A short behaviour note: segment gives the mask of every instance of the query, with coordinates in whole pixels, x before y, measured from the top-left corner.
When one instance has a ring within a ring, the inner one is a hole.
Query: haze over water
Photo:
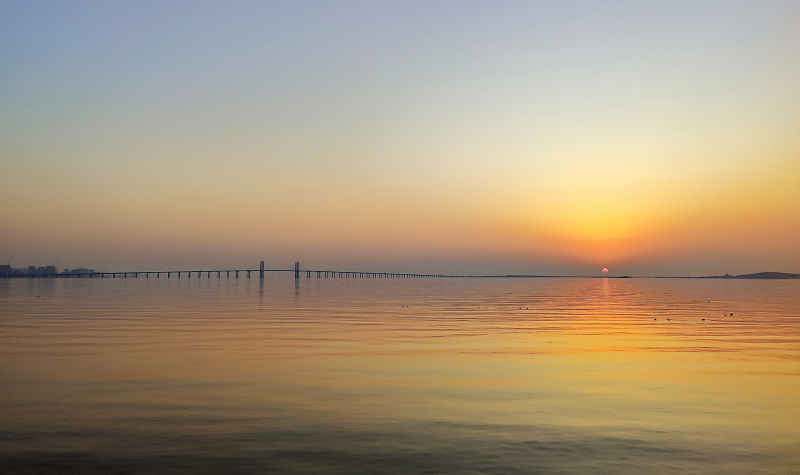
[[[800,281],[557,278],[553,279],[299,280],[272,275],[261,286],[258,280],[74,279],[0,279],[0,464],[5,472],[65,471],[145,473],[183,471],[223,473],[285,471],[413,473],[424,472],[658,472],[790,473],[800,469],[800,406]]]

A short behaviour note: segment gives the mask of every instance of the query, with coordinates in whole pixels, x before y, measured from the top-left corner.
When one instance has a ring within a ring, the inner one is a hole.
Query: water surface
[[[275,274],[262,283],[255,280],[97,279],[0,279],[0,472],[111,473],[363,472],[394,473],[444,472],[671,473],[792,473],[800,470],[800,281],[653,279],[351,279],[294,281]]]

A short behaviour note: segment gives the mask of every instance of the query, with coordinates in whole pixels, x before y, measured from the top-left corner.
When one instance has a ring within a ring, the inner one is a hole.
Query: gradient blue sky
[[[622,273],[683,274],[769,270],[800,271],[798,201],[800,197],[800,66],[795,49],[800,42],[800,5],[796,2],[726,2],[337,2],[3,2],[0,6],[0,126],[3,211],[0,251],[15,263],[138,269],[180,265],[251,265],[260,258],[280,267],[299,257],[310,264],[441,271],[592,273],[605,266]]]

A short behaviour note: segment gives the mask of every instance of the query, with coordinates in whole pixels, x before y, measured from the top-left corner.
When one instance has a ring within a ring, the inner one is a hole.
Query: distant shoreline
[[[688,278],[713,279],[800,279],[800,274],[793,273],[771,272],[761,272],[757,273],[736,275],[729,275],[731,274],[709,276],[691,277],[685,277]]]
[[[616,279],[639,278],[666,279],[744,279],[749,280],[760,279],[777,280],[800,279],[800,274],[772,272],[760,272],[762,273],[735,275],[688,276],[658,276],[636,275],[607,275],[545,275],[523,274],[489,275],[469,275],[447,276],[450,277],[475,278],[603,278]]]
[[[526,274],[491,274],[487,275],[475,274],[444,274],[428,275],[420,274],[419,276],[439,278],[562,278],[588,278],[627,279],[631,278],[648,279],[728,279],[751,280],[783,280],[800,279],[800,274],[794,273],[770,272],[762,272],[758,273],[733,275],[728,274],[705,276],[664,276],[632,275],[548,275]],[[0,279],[65,278],[85,277],[96,278],[101,274],[113,274],[93,272],[94,273],[79,273],[40,275],[0,275]],[[132,278],[142,278],[136,276]],[[277,270],[269,270],[272,272]]]

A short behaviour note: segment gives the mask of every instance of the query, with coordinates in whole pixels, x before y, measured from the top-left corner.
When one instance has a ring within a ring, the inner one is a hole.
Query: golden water
[[[800,281],[653,279],[581,279],[301,280],[298,284],[282,275],[259,280],[73,279],[0,279],[0,466],[0,471],[57,473],[248,472],[520,472],[790,473],[800,471]]]

